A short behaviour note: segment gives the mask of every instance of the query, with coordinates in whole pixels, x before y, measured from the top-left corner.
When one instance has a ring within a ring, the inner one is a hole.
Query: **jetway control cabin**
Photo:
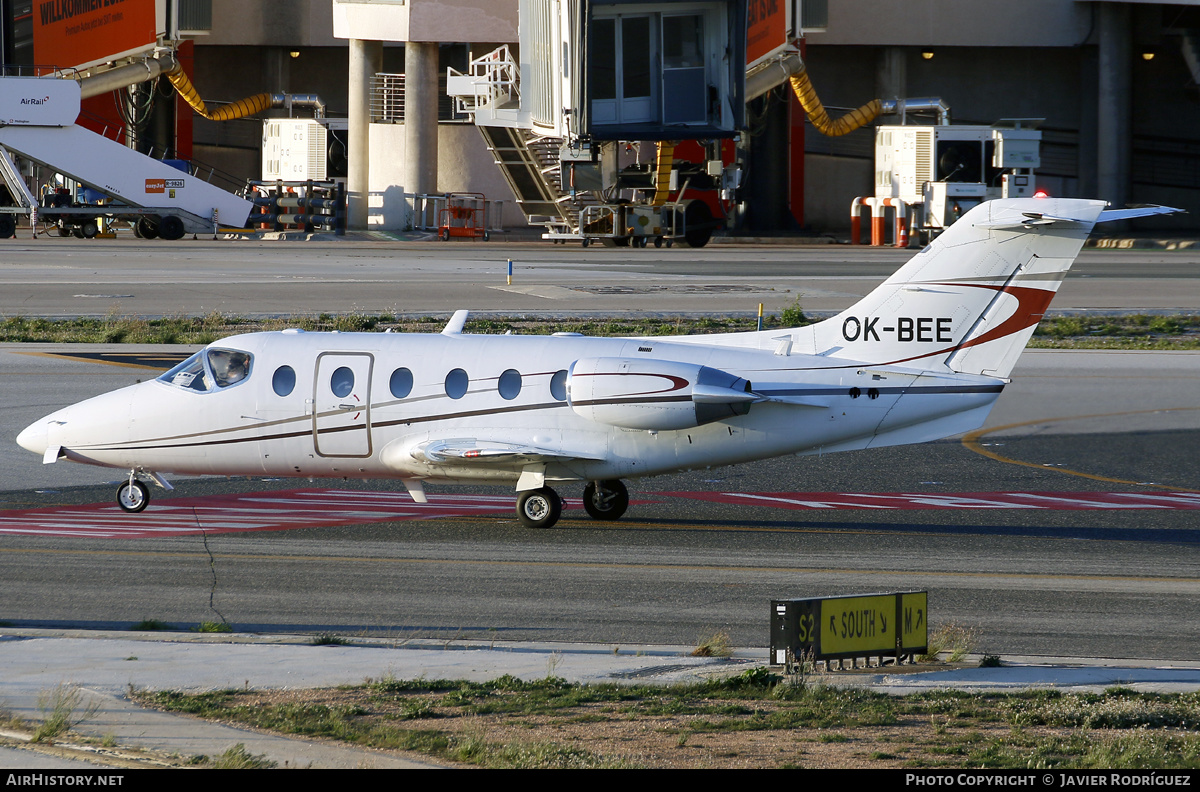
[[[521,0],[520,110],[512,120],[504,120],[504,107],[490,122],[485,118],[476,121],[537,129],[565,140],[667,140],[734,137],[744,125],[744,83],[746,44],[746,0],[658,0],[654,2],[630,2],[626,0]]]
[[[596,140],[637,139],[641,140],[732,137],[741,127],[744,119],[745,29],[745,3],[717,0],[712,2],[638,3],[593,0],[585,3],[582,101],[578,103],[582,132]]]

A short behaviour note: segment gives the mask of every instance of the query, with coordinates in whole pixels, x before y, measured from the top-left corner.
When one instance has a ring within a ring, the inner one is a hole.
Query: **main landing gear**
[[[538,529],[543,528],[549,528],[556,524],[561,514],[562,508],[562,500],[553,489],[546,487],[520,492],[517,501],[517,510],[518,518],[525,527]]]
[[[583,505],[588,514],[593,518],[599,520],[616,520],[623,516],[629,505],[629,496],[626,487],[618,480],[592,481],[586,485],[583,492]]]
[[[620,480],[591,481],[584,487],[583,500],[584,508],[591,517],[598,520],[617,520],[625,513],[630,502],[627,489]],[[524,527],[540,529],[553,527],[560,518],[562,510],[562,500],[551,487],[542,487],[519,493],[517,501],[517,515]]]

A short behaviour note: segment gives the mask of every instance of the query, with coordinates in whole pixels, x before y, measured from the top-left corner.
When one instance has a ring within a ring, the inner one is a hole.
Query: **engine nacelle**
[[[567,384],[568,402],[578,415],[597,422],[626,428],[663,431],[689,428],[746,414],[758,396],[751,392],[751,382],[720,370],[701,365],[653,359],[605,358],[586,358],[575,361],[569,369]]]

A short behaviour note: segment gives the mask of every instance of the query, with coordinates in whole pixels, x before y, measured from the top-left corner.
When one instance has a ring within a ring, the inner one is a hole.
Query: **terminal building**
[[[497,149],[448,91],[455,75],[470,75],[479,58],[508,49],[528,99],[535,79],[566,79],[554,105],[530,109],[546,126],[587,121],[586,139],[604,139],[603,126],[631,147],[610,165],[599,155],[572,169],[581,186],[615,168],[618,186],[630,183],[633,165],[654,170],[654,150],[678,131],[681,139],[702,141],[695,159],[725,201],[732,233],[846,233],[854,198],[877,193],[876,126],[901,124],[1014,125],[1041,133],[1033,182],[1051,196],[1104,198],[1113,204],[1160,203],[1189,209],[1191,214],[1145,220],[1145,228],[1196,227],[1200,193],[1200,3],[1081,0],[734,0],[719,2],[592,0],[288,0],[253,5],[224,0],[122,0],[124,13],[154,15],[157,50],[111,54],[114,67],[172,50],[203,100],[217,106],[265,92],[285,99],[246,118],[216,121],[201,117],[174,95],[164,78],[86,99],[85,112],[132,129],[178,158],[202,161],[236,181],[264,177],[265,118],[322,118],[321,175],[348,181],[351,226],[399,230],[414,224],[413,196],[472,191],[500,203],[497,224],[517,228],[534,216],[497,165]],[[741,68],[754,62],[755,41],[780,18],[787,44],[800,61],[820,101],[834,118],[878,99],[894,112],[846,134],[830,136],[816,130],[786,79],[758,94]],[[0,44],[7,67],[78,66],[52,59],[71,56],[41,47],[38,30],[69,4],[32,0],[0,0],[5,12]],[[715,46],[717,30],[745,36],[749,47],[737,63],[698,68],[687,47]],[[574,13],[589,47],[587,59],[544,44],[571,40],[566,30],[531,31],[531,25],[558,25]],[[575,192],[562,167],[576,155],[560,153],[554,163],[560,192]],[[576,66],[587,72],[579,89],[570,88]],[[568,102],[571,90],[586,90],[583,102]]]

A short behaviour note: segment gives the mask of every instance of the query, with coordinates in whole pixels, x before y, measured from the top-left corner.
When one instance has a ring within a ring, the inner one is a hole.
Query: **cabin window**
[[[398,399],[402,399],[408,396],[411,392],[413,385],[413,376],[411,371],[407,368],[397,368],[392,374],[389,381],[391,395]]]
[[[289,366],[285,365],[279,367],[274,373],[272,381],[272,386],[275,393],[280,396],[288,396],[294,389],[296,382],[296,375],[294,370]]]
[[[459,399],[466,393],[469,385],[469,378],[466,372],[460,368],[456,368],[448,373],[445,379],[445,391],[448,396],[453,399]]]
[[[233,350],[215,349],[209,349],[207,355],[209,366],[213,374],[217,387],[227,387],[245,379],[249,376],[251,361],[251,355],[247,353]]]
[[[512,400],[518,396],[522,387],[522,377],[520,373],[512,368],[502,373],[498,381],[498,392],[505,400]]]
[[[565,370],[558,370],[552,377],[550,383],[550,389],[552,397],[558,401],[565,401],[567,397],[566,386],[568,372]]]
[[[330,388],[334,395],[338,397],[343,397],[347,396],[352,392],[354,385],[354,372],[348,367],[343,366],[338,368],[332,373],[330,381]]]
[[[194,354],[158,378],[162,382],[186,389],[202,392],[207,392],[211,386],[211,381],[204,365],[204,352],[202,351]]]

